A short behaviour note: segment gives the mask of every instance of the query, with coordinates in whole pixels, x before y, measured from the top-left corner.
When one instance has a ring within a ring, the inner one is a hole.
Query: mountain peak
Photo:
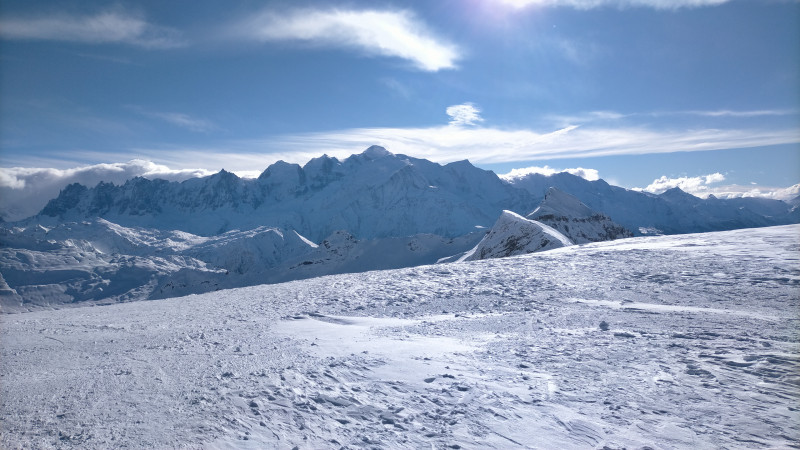
[[[577,198],[552,186],[547,192],[543,201],[527,218],[540,221],[559,231],[577,244],[610,240],[627,237],[632,237],[632,233],[603,214],[595,211],[588,207]]]
[[[260,180],[264,180],[276,177],[281,181],[288,177],[298,178],[302,172],[302,169],[300,165],[286,162],[282,160],[279,160],[265,169],[258,178]]]
[[[557,216],[566,216],[574,218],[589,218],[597,213],[584,204],[577,198],[554,187],[550,187],[546,193],[543,202],[527,217],[535,219],[539,217],[550,215]]]
[[[363,152],[362,151],[361,155],[369,159],[375,159],[387,156],[394,155],[385,148],[381,146],[376,145],[372,145]]]
[[[558,231],[543,223],[525,218],[511,211],[504,210],[491,229],[478,245],[461,257],[459,261],[469,261],[520,255],[567,246],[574,244],[568,238]]]
[[[223,168],[218,172],[217,173],[212,175],[213,178],[224,179],[239,179],[239,178],[235,173],[228,171]]]
[[[678,187],[673,187],[660,194],[659,197],[663,198],[669,201],[688,201],[693,203],[701,200],[695,196],[684,191]]]

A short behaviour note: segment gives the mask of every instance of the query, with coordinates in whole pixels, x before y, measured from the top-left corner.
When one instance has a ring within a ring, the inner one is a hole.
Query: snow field
[[[569,247],[519,257],[332,276],[168,299],[0,316],[0,448],[204,447],[209,448],[640,448],[797,447],[800,443],[800,316],[800,226],[790,226],[693,235],[650,237]]]

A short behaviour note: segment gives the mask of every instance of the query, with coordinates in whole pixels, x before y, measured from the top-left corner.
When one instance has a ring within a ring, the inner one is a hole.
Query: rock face
[[[566,236],[575,244],[613,240],[622,238],[633,237],[633,232],[614,222],[607,216],[593,210],[576,198],[552,186],[547,192],[543,201],[533,212],[526,216],[529,219],[541,222],[557,230]]]
[[[540,222],[528,219],[510,211],[504,211],[491,229],[475,248],[464,254],[458,261],[468,261],[507,257],[549,250],[574,244],[568,238],[556,230]]]

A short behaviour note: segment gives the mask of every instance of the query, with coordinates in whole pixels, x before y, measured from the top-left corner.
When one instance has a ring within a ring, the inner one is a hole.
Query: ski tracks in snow
[[[581,246],[516,258],[335,276],[155,301],[0,316],[2,345],[0,375],[0,444],[5,448],[133,447],[280,448],[587,448],[788,447],[800,445],[800,369],[798,319],[800,277],[796,251],[796,226],[772,229],[644,239]]]

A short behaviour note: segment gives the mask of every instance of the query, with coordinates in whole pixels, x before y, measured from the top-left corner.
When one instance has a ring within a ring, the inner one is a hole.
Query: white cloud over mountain
[[[509,172],[498,176],[501,178],[507,180],[519,179],[531,174],[539,174],[547,176],[553,175],[558,173],[565,172],[575,175],[590,181],[594,181],[599,179],[599,172],[595,169],[589,169],[580,167],[576,168],[555,169],[545,165],[544,167],[534,166],[523,168],[513,169]]]
[[[694,194],[701,194],[709,191],[709,185],[721,182],[725,180],[725,176],[720,173],[707,174],[709,175],[690,177],[683,177],[671,178],[663,176],[655,180],[645,188],[639,189],[648,192],[658,194],[662,193],[667,190],[677,187],[686,192]]]
[[[119,184],[138,176],[149,178],[159,178],[176,181],[209,175],[213,172],[202,169],[171,169],[165,166],[142,160],[133,160],[125,163],[99,164],[68,169],[38,168],[0,168],[0,216],[5,220],[18,220],[38,213],[48,200],[56,197],[62,188],[72,183],[78,183],[92,187],[102,181]]]
[[[457,47],[434,36],[415,15],[407,11],[379,10],[342,10],[301,9],[288,12],[265,11],[237,25],[234,34],[247,38],[266,42],[285,41],[298,41],[320,46],[352,49],[371,56],[376,55],[401,58],[409,61],[420,70],[435,71],[455,68],[461,52]]]
[[[786,201],[796,199],[800,194],[800,184],[796,184],[788,187],[778,187],[756,186],[752,185],[746,186],[734,184],[710,188],[708,194],[712,194],[719,198],[759,197]]]
[[[781,200],[790,200],[800,195],[800,184],[787,187],[777,187],[750,185],[739,185],[735,184],[719,185],[727,179],[722,173],[712,173],[707,175],[691,177],[680,177],[672,178],[665,176],[660,177],[644,188],[633,188],[636,190],[659,194],[669,189],[677,187],[690,194],[703,198],[713,195],[719,198],[760,197]]]

